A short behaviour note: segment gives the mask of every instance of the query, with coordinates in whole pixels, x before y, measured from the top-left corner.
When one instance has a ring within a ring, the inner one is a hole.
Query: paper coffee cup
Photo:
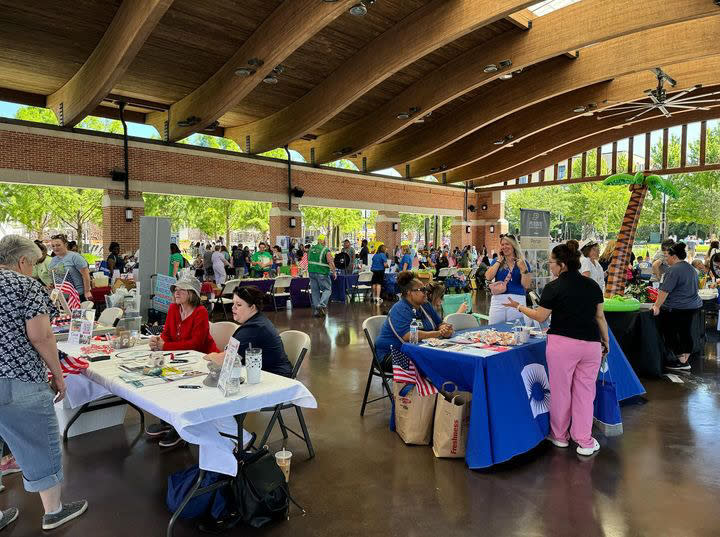
[[[277,464],[283,472],[286,482],[289,482],[290,471],[292,452],[284,449],[276,453],[275,456],[276,462]]]

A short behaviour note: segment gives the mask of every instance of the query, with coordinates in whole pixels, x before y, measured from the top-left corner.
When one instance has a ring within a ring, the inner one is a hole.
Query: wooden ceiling
[[[349,13],[359,0],[42,0],[0,0],[0,99],[51,107],[69,129],[88,113],[116,117],[116,100],[128,100],[131,120],[155,125],[163,138],[173,142],[196,131],[225,135],[256,152],[288,144],[319,164],[345,157],[372,171],[390,166],[416,177],[442,169],[453,183],[477,179],[478,170],[489,170],[488,157],[508,150],[485,146],[502,129],[513,128],[528,138],[576,119],[546,109],[578,96],[596,99],[610,80],[628,90],[617,94],[624,101],[640,100],[644,94],[622,77],[652,78],[647,68],[670,66],[687,73],[681,86],[720,83],[720,47],[713,44],[720,29],[720,8],[714,0],[584,0],[538,18],[529,10],[535,2],[519,0],[369,0],[365,17]],[[279,63],[284,68],[273,85],[261,82]],[[511,59],[512,65],[487,73],[483,67]],[[705,71],[683,66],[702,60]],[[251,69],[249,76],[237,76],[238,67]],[[408,119],[396,117],[417,107]],[[510,81],[498,78],[515,72]]]

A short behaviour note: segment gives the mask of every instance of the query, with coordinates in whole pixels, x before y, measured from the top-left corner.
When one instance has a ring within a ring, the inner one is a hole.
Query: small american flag
[[[81,303],[80,298],[77,291],[72,283],[68,278],[68,272],[66,272],[61,283],[58,287],[58,290],[65,295],[67,295],[67,303],[70,310],[79,309],[81,308]]]
[[[90,364],[89,360],[79,357],[71,357],[62,351],[58,351],[59,359],[64,378],[69,375],[79,374],[88,368]],[[52,379],[52,374],[48,373],[48,377]]]
[[[391,347],[391,356],[393,368],[393,378],[394,382],[415,384],[420,396],[432,395],[438,393],[438,391],[435,386],[419,373],[412,362],[407,355],[400,351],[395,349],[395,347]]]

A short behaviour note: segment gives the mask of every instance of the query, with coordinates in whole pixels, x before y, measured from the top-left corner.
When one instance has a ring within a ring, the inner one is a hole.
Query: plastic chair
[[[479,328],[479,324],[477,320],[473,315],[465,313],[453,313],[445,317],[444,321],[452,326],[455,332],[456,331],[467,329],[475,329]]]
[[[438,279],[443,279],[449,277],[451,274],[451,270],[453,270],[449,267],[443,267],[445,268],[441,268],[438,272]]]
[[[292,281],[292,276],[282,275],[275,278],[272,289],[269,293],[272,296],[273,304],[276,312],[277,310],[277,297],[286,297],[286,301],[290,299],[289,287]],[[278,292],[277,289],[282,289],[285,291]]]
[[[362,292],[364,297],[366,293],[370,292],[372,290],[372,286],[370,284],[373,275],[371,271],[366,271],[358,273],[358,278],[352,290],[351,300],[354,301],[355,297],[358,292]]]
[[[365,408],[367,404],[389,397],[393,397],[388,381],[393,379],[393,373],[384,371],[380,359],[376,353],[374,342],[377,338],[384,323],[387,317],[386,315],[368,317],[363,323],[363,331],[365,335],[372,354],[372,359],[369,372],[361,409],[360,415],[364,416]],[[372,380],[374,376],[379,377],[387,394],[369,401],[368,396]]]
[[[313,458],[315,454],[301,408],[291,403],[283,403],[270,407],[262,408],[261,412],[273,412],[271,419],[266,428],[259,445],[264,446],[274,427],[276,421],[279,423],[284,439],[288,438],[288,432],[293,434],[305,442],[309,453],[309,457]],[[291,378],[295,379],[298,373],[306,356],[310,353],[311,347],[311,343],[310,336],[303,332],[295,330],[289,330],[280,333],[284,349],[293,367]],[[302,430],[302,435],[286,426],[282,416],[282,411],[287,410],[292,408],[295,409],[300,426]]]
[[[83,301],[81,304],[81,309],[83,310],[87,310],[94,309],[95,305],[93,301],[87,300],[88,301]]]
[[[108,326],[112,326],[114,327],[123,314],[123,310],[118,307],[109,307],[104,310],[100,315],[98,321],[100,325]]]
[[[228,321],[209,323],[209,332],[219,349],[224,349],[232,336],[239,326],[236,323]]]

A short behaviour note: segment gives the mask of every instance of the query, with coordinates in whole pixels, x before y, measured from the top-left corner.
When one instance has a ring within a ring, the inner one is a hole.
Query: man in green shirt
[[[323,317],[327,315],[327,306],[332,290],[332,285],[330,277],[336,278],[336,272],[333,257],[330,251],[325,245],[325,236],[320,234],[317,238],[317,243],[310,248],[308,252],[308,270],[310,281],[313,315],[316,317]]]
[[[272,254],[267,249],[265,242],[259,242],[258,249],[251,257],[251,263],[252,275],[256,277],[262,277],[271,270],[273,262]]]

